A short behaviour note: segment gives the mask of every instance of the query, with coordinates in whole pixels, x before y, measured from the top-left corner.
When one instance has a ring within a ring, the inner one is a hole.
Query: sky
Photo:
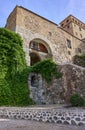
[[[85,23],[85,0],[0,0],[0,27],[4,27],[6,23],[6,21],[9,15],[15,7],[16,5],[20,6],[24,6],[23,7],[36,13],[39,15],[44,17],[57,24],[58,24],[63,20],[69,15],[71,14],[78,18],[79,19],[83,22]]]

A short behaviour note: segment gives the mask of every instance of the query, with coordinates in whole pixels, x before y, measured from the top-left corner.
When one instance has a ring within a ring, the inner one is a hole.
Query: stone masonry
[[[43,107],[39,108],[41,107],[37,108],[39,107],[34,108],[36,107],[32,108],[33,107],[29,108],[21,108],[17,107],[19,108],[13,107],[15,108],[11,107],[12,108],[8,107],[9,108],[5,107],[1,107],[3,108],[0,108],[0,118],[16,119],[32,120],[36,121],[45,122],[54,123],[61,124],[76,125],[85,125],[85,110],[83,109],[76,109],[78,108],[73,109],[71,108],[70,110],[65,108],[61,108],[63,109],[59,108],[59,109],[55,107],[53,108],[54,107],[45,108]]]
[[[41,61],[47,58],[51,58],[55,63],[59,64],[59,71],[60,70],[63,74],[62,78],[58,79],[53,78],[49,85],[42,77],[41,75],[34,74],[30,74],[29,78],[28,79],[28,83],[31,91],[31,95],[30,96],[39,104],[49,104],[69,102],[70,96],[74,93],[78,93],[85,98],[85,68],[79,67],[75,65],[69,64],[73,62],[73,58],[76,54],[80,55],[81,54],[85,54],[85,41],[84,37],[85,29],[84,23],[80,22],[79,20],[72,16],[69,16],[66,20],[62,21],[66,29],[68,26],[68,23],[72,25],[68,27],[72,27],[76,24],[77,32],[79,35],[79,37],[73,34],[76,33],[76,32],[70,33],[69,28],[64,30],[64,27],[56,24],[51,21],[48,20],[20,6],[16,6],[15,8],[9,16],[7,20],[6,28],[7,28],[20,34],[24,42],[23,48],[25,52],[26,56],[26,60],[28,65],[32,65],[36,62]],[[32,81],[36,82],[34,81],[38,80],[34,85]],[[84,38],[79,39],[81,35]],[[71,29],[75,31],[75,29],[71,28]],[[62,65],[60,65],[60,64],[64,64]]]
[[[78,93],[85,98],[85,68],[77,66],[78,65],[69,64],[65,64],[67,65],[63,65],[59,68],[61,68],[61,71],[63,74],[62,80],[63,79],[64,95],[65,101],[69,102],[70,96],[75,93]]]
[[[46,80],[42,78],[43,77],[39,74],[32,73],[29,75],[28,82],[31,93],[31,98],[38,104],[53,104],[60,103],[58,104],[63,103],[69,103],[70,97],[72,94],[77,93],[84,97],[85,99],[85,68],[77,66],[78,65],[68,64],[64,64],[66,65],[60,65],[58,68],[59,70],[62,74],[62,78],[58,79],[57,80],[54,76],[51,82],[50,83],[46,82]],[[32,78],[33,75],[35,79],[36,77],[36,80],[31,80]]]
[[[29,50],[29,46],[30,42],[35,41],[37,40],[35,39],[39,39],[39,42],[43,41],[43,43],[46,47],[47,49],[50,48],[50,52],[48,52],[48,55],[51,55],[51,57],[55,62],[60,64],[65,63],[72,62],[72,59],[75,54],[80,54],[80,52],[78,52],[78,48],[82,49],[81,50],[81,53],[84,53],[83,48],[80,47],[81,43],[83,46],[84,42],[82,40],[74,36],[65,30],[61,27],[54,23],[32,12],[20,6],[16,6],[12,13],[9,16],[7,20],[6,28],[7,28],[20,34],[22,37],[24,41],[24,49],[26,53],[26,56],[27,64],[30,65],[30,59],[31,61],[30,52],[40,55],[39,50],[34,49],[36,48],[30,49]],[[71,43],[67,43],[68,40]],[[43,56],[46,53],[42,53]],[[67,44],[71,44],[70,46]],[[42,55],[41,58],[42,60]]]

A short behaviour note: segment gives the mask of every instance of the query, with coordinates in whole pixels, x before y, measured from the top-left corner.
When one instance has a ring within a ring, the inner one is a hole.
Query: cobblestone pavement
[[[79,126],[65,125],[56,124],[50,123],[46,123],[33,121],[25,120],[18,120],[4,119],[0,119],[0,130],[85,130],[85,126]]]

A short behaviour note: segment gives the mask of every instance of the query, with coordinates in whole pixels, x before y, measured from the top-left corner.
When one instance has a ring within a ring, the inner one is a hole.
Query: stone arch
[[[30,55],[30,64],[31,66],[40,61],[41,61],[41,59],[39,55],[35,52],[31,52]]]
[[[43,40],[38,38],[34,38],[36,39],[31,40],[29,44],[29,51],[30,61],[30,65],[32,65],[39,61],[41,61],[47,58],[52,58],[52,54],[51,49],[47,43]]]

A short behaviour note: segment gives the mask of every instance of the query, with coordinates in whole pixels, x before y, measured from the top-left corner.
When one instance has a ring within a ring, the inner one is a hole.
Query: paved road
[[[0,119],[0,130],[85,130],[85,126],[77,126],[63,125],[58,124],[46,123],[33,121],[25,120],[18,120],[4,119]]]

